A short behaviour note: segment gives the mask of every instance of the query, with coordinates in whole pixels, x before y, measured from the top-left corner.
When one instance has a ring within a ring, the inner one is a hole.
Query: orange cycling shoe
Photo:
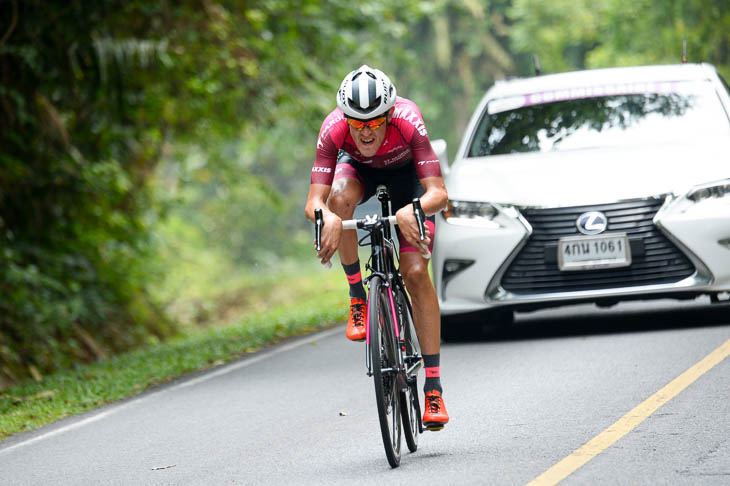
[[[346,337],[353,341],[364,341],[366,337],[365,313],[366,305],[366,301],[359,298],[351,298],[350,315],[346,330]]]
[[[425,393],[425,410],[422,422],[423,422],[423,426],[432,431],[437,431],[443,429],[445,425],[450,420],[440,393],[436,389]]]

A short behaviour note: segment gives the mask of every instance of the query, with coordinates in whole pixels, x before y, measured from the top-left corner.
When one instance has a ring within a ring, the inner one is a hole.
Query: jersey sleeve
[[[393,115],[394,121],[398,126],[400,132],[410,145],[410,147],[417,172],[419,178],[436,177],[442,177],[439,161],[431,145],[421,112],[415,103],[405,98],[398,97]]]
[[[345,134],[343,130],[342,124],[346,125],[344,117],[340,110],[336,109],[325,119],[320,130],[318,138],[315,159],[311,174],[310,183],[315,184],[332,185],[339,148],[342,144]]]
[[[415,130],[411,142],[411,148],[416,169],[419,179],[430,177],[441,177],[440,163],[432,147],[427,134],[423,135]]]

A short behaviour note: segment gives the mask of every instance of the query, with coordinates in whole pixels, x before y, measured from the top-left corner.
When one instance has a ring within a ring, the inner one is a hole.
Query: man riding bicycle
[[[356,230],[342,231],[341,220],[352,219],[355,207],[373,196],[378,185],[385,184],[390,191],[392,208],[395,212],[400,250],[400,270],[413,303],[414,319],[423,355],[426,374],[424,389],[426,405],[423,420],[425,427],[437,430],[449,421],[443,400],[440,379],[440,316],[437,296],[428,271],[428,256],[433,245],[434,215],[447,206],[447,195],[438,160],[431,146],[420,110],[411,100],[397,96],[395,87],[383,72],[365,65],[345,76],[337,93],[337,107],[325,119],[320,130],[305,212],[307,218],[314,221],[314,210],[322,207],[324,224],[321,235],[321,249],[317,254],[323,264],[329,262],[337,249],[350,287],[350,315],[346,331],[347,339],[362,342],[366,336],[365,310],[366,295],[361,276]],[[416,197],[420,198],[422,208],[427,217],[425,242],[421,241],[417,223],[410,203]]]

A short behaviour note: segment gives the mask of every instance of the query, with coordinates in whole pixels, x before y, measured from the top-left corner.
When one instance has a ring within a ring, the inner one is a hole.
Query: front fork
[[[387,280],[385,275],[378,272],[374,272],[367,278],[368,282],[372,277],[376,275],[380,276],[384,287],[388,289],[388,296],[391,312],[391,316],[395,338],[394,351],[397,363],[395,369],[382,370],[396,375],[396,383],[400,391],[405,391],[409,384],[415,381],[418,373],[422,366],[422,361],[418,355],[408,356],[404,360],[404,354],[407,353],[406,336],[405,329],[401,329],[399,324],[404,322],[404,318],[398,319],[397,313],[403,317],[403,310],[396,310],[396,305],[393,296],[390,277]],[[367,376],[372,377],[371,346],[380,344],[378,343],[373,343],[370,338],[370,318],[369,314],[371,293],[369,287],[366,320],[366,344],[365,348],[366,354],[366,362]]]

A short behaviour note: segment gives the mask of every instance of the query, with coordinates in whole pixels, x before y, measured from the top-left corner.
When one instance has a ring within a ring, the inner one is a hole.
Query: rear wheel
[[[410,452],[416,452],[418,445],[418,437],[421,430],[421,416],[420,405],[418,395],[418,388],[415,376],[408,386],[407,390],[401,394],[401,413],[404,426],[403,428],[407,446]]]
[[[371,282],[368,313],[369,313],[371,360],[380,426],[386,455],[389,463],[393,468],[398,467],[400,461],[401,439],[400,401],[401,394],[396,383],[397,358],[395,336],[393,331],[392,316],[386,290],[379,277],[374,277]]]
[[[407,370],[421,360],[420,346],[413,322],[412,311],[404,290],[399,288],[393,292],[397,310],[396,314],[400,322],[399,326],[402,346],[406,349],[400,349],[404,355],[404,363]],[[409,452],[416,452],[418,445],[418,435],[422,432],[421,415],[416,372],[408,381],[408,386],[401,394],[401,415],[404,434]]]

